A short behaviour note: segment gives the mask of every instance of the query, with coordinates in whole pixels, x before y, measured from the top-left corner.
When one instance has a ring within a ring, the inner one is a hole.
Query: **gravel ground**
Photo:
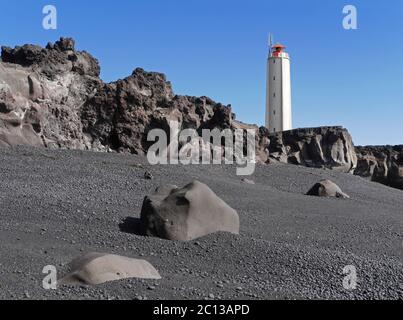
[[[247,178],[254,181],[255,185],[245,183],[236,175],[234,166],[150,166],[144,157],[131,155],[95,153],[78,151],[55,151],[22,147],[0,150],[0,299],[403,299],[403,191],[367,181],[359,177],[327,170],[307,168],[281,164],[257,167],[254,176]],[[239,236],[221,233],[211,235],[185,243],[140,236],[135,233],[143,198],[159,185],[167,183],[182,186],[196,178],[205,183],[240,214],[241,232]],[[162,276],[161,280],[128,279],[91,287],[60,287],[56,290],[42,289],[42,270],[45,265],[56,265],[59,277],[68,271],[67,264],[71,259],[89,251],[111,253],[146,259],[154,265]],[[312,197],[303,195],[316,181],[326,177],[336,182],[352,199],[333,199]],[[357,269],[358,284],[356,290],[346,290],[343,286],[343,267],[353,265]],[[143,178],[147,170],[153,175],[152,181]]]

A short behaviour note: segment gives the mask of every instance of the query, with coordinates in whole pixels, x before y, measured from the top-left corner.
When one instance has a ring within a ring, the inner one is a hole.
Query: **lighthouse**
[[[269,132],[279,132],[293,129],[292,128],[291,89],[290,64],[290,59],[288,53],[285,52],[285,47],[281,44],[276,44],[272,45],[270,40],[270,48],[267,63],[266,101],[266,126],[269,130]]]

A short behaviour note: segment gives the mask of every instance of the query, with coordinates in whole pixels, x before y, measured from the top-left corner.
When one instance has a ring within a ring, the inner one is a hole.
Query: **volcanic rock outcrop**
[[[195,181],[182,188],[170,185],[159,187],[153,195],[145,197],[141,213],[141,222],[142,230],[145,235],[158,237],[171,240],[175,240],[186,241],[198,238],[212,233],[221,231],[228,232],[235,234],[239,234],[239,217],[236,211],[230,207],[221,199],[206,185],[198,181]]]
[[[60,148],[89,149],[93,146],[93,139],[84,132],[80,114],[82,106],[100,85],[99,74],[100,70],[97,60],[87,53],[75,51],[75,40],[62,38],[54,44],[50,44],[45,48],[33,45],[26,45],[12,49],[7,47],[2,47],[0,69],[0,145],[13,145],[24,144]]]
[[[396,188],[403,189],[403,145],[398,146],[376,146],[356,147],[356,151],[358,159],[357,167],[353,173],[370,180],[384,184]]]
[[[330,180],[321,180],[312,187],[306,194],[312,196],[327,197],[346,198],[350,198],[348,195],[343,192],[342,191],[339,186]]]
[[[70,273],[58,281],[58,284],[63,285],[74,285],[76,284],[95,285],[107,282],[129,278],[157,279],[161,279],[161,277],[156,269],[148,262],[144,260],[135,259],[111,254],[95,253],[89,253],[73,260],[70,264],[71,273]]]
[[[142,153],[148,149],[147,134],[150,129],[159,128],[168,131],[168,120],[177,120],[181,128],[230,128],[233,117],[230,106],[225,106],[206,97],[198,97],[180,96],[173,93],[171,85],[161,73],[147,72],[139,68],[133,71],[132,75],[122,80],[106,84],[99,78],[100,68],[97,60],[85,51],[76,51],[74,39],[62,38],[54,44],[48,44],[45,49],[34,45],[26,45],[14,48],[2,47],[0,67],[0,145],[7,146],[23,144],[59,148],[104,151],[114,150],[123,152]]]
[[[316,128],[304,128],[270,134],[268,135],[269,143],[268,149],[270,158],[281,162],[312,167],[327,168],[344,172],[352,172],[355,168],[357,164],[357,159],[351,136],[346,129],[339,127],[320,127]]]
[[[98,61],[87,52],[76,50],[74,39],[62,38],[53,44],[49,43],[45,48],[35,45],[26,45],[14,48],[2,47],[0,66],[0,146],[30,145],[54,148],[125,152],[144,154],[152,143],[147,141],[147,134],[152,129],[162,129],[169,134],[169,121],[174,120],[179,123],[179,129],[193,128],[201,135],[202,129],[253,129],[256,133],[256,162],[269,163],[275,161],[313,167],[327,168],[347,172],[352,172],[392,186],[402,187],[401,151],[359,149],[359,167],[355,170],[357,158],[350,134],[346,129],[339,127],[327,127],[299,129],[272,134],[264,127],[246,124],[236,121],[230,105],[219,104],[207,97],[182,96],[174,94],[171,84],[162,73],[147,72],[140,68],[135,69],[131,75],[123,79],[110,83],[105,83],[99,78],[100,68]],[[210,152],[209,140],[207,146],[203,152]]]

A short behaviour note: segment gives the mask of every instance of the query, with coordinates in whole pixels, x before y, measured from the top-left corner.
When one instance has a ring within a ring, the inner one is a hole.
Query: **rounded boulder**
[[[198,181],[194,181],[182,188],[171,185],[159,187],[152,195],[145,197],[141,213],[141,222],[142,230],[145,235],[159,237],[164,239],[186,241],[198,238],[213,233],[222,231],[235,234],[239,234],[239,217],[236,211],[227,204],[220,198],[206,185]]]

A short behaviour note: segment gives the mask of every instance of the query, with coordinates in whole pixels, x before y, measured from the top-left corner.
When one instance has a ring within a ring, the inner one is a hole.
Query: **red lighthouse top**
[[[272,51],[271,56],[274,57],[281,57],[287,54],[284,52],[285,46],[279,43],[275,44],[271,47]]]
[[[286,48],[285,46],[279,43],[275,44],[271,47],[274,49],[278,49],[282,50]]]

